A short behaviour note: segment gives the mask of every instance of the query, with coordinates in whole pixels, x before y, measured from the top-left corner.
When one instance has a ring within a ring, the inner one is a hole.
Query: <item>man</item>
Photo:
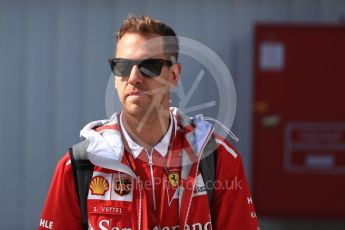
[[[240,156],[228,141],[214,133],[212,125],[200,116],[191,119],[175,108],[170,108],[170,95],[169,90],[177,85],[180,77],[181,64],[177,63],[178,57],[178,40],[174,31],[168,26],[148,16],[139,18],[131,17],[125,20],[117,35],[117,46],[114,59],[109,60],[115,77],[115,87],[123,107],[122,111],[113,115],[109,120],[95,121],[85,126],[81,132],[82,138],[88,140],[87,154],[94,167],[87,198],[88,229],[106,229],[110,230],[131,229],[194,229],[258,229],[257,220],[244,173]],[[81,212],[76,191],[70,155],[66,154],[58,163],[39,225],[39,229],[82,229]],[[200,167],[205,149],[213,139],[216,150],[210,154],[216,154],[214,169],[215,176],[214,181],[206,181],[201,172]],[[213,198],[208,195],[206,186],[213,188]]]

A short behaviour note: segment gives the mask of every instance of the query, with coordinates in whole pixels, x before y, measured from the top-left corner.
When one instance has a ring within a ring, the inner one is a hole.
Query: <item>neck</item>
[[[140,145],[149,150],[150,150],[163,138],[167,131],[169,127],[169,119],[170,121],[169,109],[154,113],[153,113],[146,117],[142,117],[138,118],[124,111],[123,110],[123,115],[122,119],[124,127],[133,140]]]

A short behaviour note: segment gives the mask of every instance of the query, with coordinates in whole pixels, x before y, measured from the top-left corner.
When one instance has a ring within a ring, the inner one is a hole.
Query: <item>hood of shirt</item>
[[[105,168],[122,172],[130,175],[136,178],[135,173],[126,165],[121,162],[125,150],[120,131],[120,113],[114,113],[109,120],[99,120],[88,123],[80,132],[81,139],[87,139],[90,143],[87,149],[89,160],[95,165]],[[201,114],[195,116],[191,118],[182,113],[179,109],[172,107],[170,111],[171,116],[181,124],[183,128],[188,126],[192,130],[185,135],[188,142],[194,153],[196,158],[200,157],[203,148],[208,140],[210,134],[214,130],[213,125],[209,122],[204,120]],[[182,158],[182,165],[187,165],[192,163],[190,159],[186,158]],[[95,130],[99,126],[110,127],[100,132]]]

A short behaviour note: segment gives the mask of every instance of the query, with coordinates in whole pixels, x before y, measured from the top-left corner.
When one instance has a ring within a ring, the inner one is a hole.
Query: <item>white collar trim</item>
[[[176,127],[176,119],[169,111],[170,121],[169,127],[166,133],[159,143],[157,143],[154,147],[154,148],[163,158],[167,155],[170,142],[172,134],[173,127]],[[142,151],[143,151],[144,147],[141,146],[132,139],[126,130],[123,124],[123,118],[122,113],[121,111],[120,118],[120,123],[121,129],[130,149],[132,154],[134,158],[137,158]]]

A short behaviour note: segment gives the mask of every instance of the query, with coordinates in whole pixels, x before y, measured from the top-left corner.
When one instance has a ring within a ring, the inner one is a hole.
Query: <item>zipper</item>
[[[153,148],[152,148],[150,153],[149,154],[147,150],[146,149],[147,156],[148,154],[148,160],[149,160],[148,164],[150,168],[151,179],[152,187],[152,194],[154,210],[156,211],[156,206],[155,189],[154,179],[153,170],[153,157],[152,159]]]
[[[196,184],[195,181],[197,177],[197,173],[199,170],[200,162],[202,154],[206,145],[210,139],[212,134],[214,130],[214,128],[211,128],[211,130],[209,130],[208,135],[200,150],[198,160],[196,172],[192,190],[193,192]],[[187,223],[191,206],[191,204],[193,197],[193,193],[190,197],[189,203],[188,206],[184,223],[184,230],[187,225]]]

